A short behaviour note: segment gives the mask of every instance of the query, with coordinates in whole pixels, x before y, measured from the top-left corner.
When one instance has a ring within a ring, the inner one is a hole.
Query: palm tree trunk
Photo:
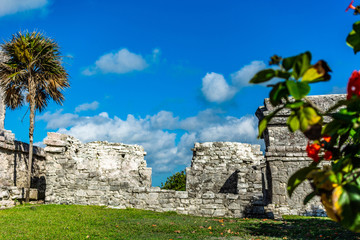
[[[33,79],[30,75],[29,81],[29,85],[30,105],[30,115],[29,136],[29,150],[28,169],[27,182],[26,197],[25,202],[29,204],[30,197],[31,177],[32,172],[33,152],[33,134],[34,130],[35,114],[35,95],[36,93],[35,88],[35,84]]]

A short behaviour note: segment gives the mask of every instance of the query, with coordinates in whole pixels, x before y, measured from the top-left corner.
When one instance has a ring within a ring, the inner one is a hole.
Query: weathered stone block
[[[233,210],[239,210],[240,208],[240,204],[235,202],[231,203],[230,203],[228,207],[228,209]]]
[[[66,146],[66,141],[65,141],[58,139],[48,138],[44,140],[44,144],[49,146],[62,147]]]
[[[222,217],[226,216],[226,210],[224,209],[216,209],[213,214],[213,217]]]
[[[215,198],[215,194],[212,192],[207,192],[203,194],[202,197],[204,199],[211,199]]]
[[[34,200],[38,200],[38,190],[36,189],[31,188],[30,190],[29,199]]]
[[[188,192],[184,191],[176,191],[175,193],[175,197],[177,197],[181,199],[185,199],[188,198]]]
[[[201,209],[200,211],[201,215],[206,216],[212,216],[214,214],[215,210],[213,209]]]
[[[65,151],[65,147],[56,147],[48,146],[44,148],[45,152],[52,153],[63,153]]]

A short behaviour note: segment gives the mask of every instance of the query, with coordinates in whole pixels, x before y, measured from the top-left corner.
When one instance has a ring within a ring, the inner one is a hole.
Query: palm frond
[[[23,105],[25,101],[29,102],[29,82],[31,78],[35,82],[36,90],[35,99],[35,103],[37,111],[42,111],[48,104],[51,99],[57,103],[62,104],[64,100],[64,96],[62,92],[69,87],[68,75],[61,63],[62,58],[60,54],[60,49],[57,43],[53,40],[37,32],[26,33],[18,32],[12,36],[11,40],[3,43],[1,47],[6,57],[5,61],[0,64],[0,87],[4,88],[5,100],[5,104],[12,109]],[[17,94],[19,96],[13,96]]]

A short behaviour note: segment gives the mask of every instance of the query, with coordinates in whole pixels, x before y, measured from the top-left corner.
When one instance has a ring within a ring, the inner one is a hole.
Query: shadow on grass
[[[265,219],[261,220],[258,220],[258,222],[247,226],[246,228],[251,235],[258,237],[273,237],[283,239],[337,239],[342,240],[347,239],[360,239],[360,234],[354,233],[345,229],[337,223],[332,221],[327,218],[317,218],[301,219],[294,216],[287,216],[281,221],[273,221]]]

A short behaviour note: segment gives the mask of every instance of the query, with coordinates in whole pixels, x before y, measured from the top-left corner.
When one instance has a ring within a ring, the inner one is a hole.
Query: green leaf
[[[352,121],[357,121],[358,118],[356,114],[357,113],[353,114],[350,112],[343,112],[345,113],[340,112],[338,113],[336,113],[332,114],[332,117],[337,120],[344,122],[342,123],[347,123],[351,124],[354,122]]]
[[[270,93],[270,101],[271,103],[274,107],[280,105],[278,104],[282,104],[282,98],[287,98],[289,94],[288,91],[287,87],[286,87],[284,82],[279,82],[281,83],[277,83],[273,88]]]
[[[300,116],[300,128],[302,132],[306,131],[308,129],[308,125],[309,125],[308,121],[305,115],[302,110],[298,110],[300,111],[298,112]]]
[[[305,82],[285,81],[289,92],[296,100],[300,100],[307,95],[310,91],[310,86]]]
[[[357,22],[353,24],[353,29],[349,34],[346,40],[347,44],[351,47],[353,48],[355,54],[360,51],[360,21]]]
[[[293,109],[296,109],[304,105],[304,102],[302,101],[297,101],[293,103],[289,103],[285,105],[285,107]]]
[[[280,70],[275,70],[275,76],[279,78],[285,79],[289,79],[291,77],[291,73],[282,71]]]
[[[321,118],[317,113],[314,108],[311,107],[307,107],[303,109],[303,112],[310,125],[313,125],[318,123],[321,119]]]
[[[262,83],[270,80],[275,77],[275,70],[271,69],[267,69],[259,72],[251,79],[249,83],[257,84],[258,83]]]
[[[340,206],[341,217],[341,224],[343,225],[352,231],[359,232],[360,230],[360,212],[357,210],[360,209],[360,190],[358,185],[352,184],[347,184],[343,186],[342,191],[338,199],[338,206]]]
[[[323,134],[326,135],[332,136],[333,135],[336,133],[337,133],[338,129],[341,127],[341,123],[338,121],[336,120],[334,120],[325,125],[325,127],[323,131]]]
[[[282,63],[283,68],[287,71],[291,69],[292,68],[293,68],[295,61],[297,57],[298,56],[292,56],[294,57],[289,57],[284,59]]]
[[[292,175],[288,181],[287,190],[290,197],[292,196],[292,194],[297,187],[305,180],[307,176],[312,170],[316,169],[316,165],[313,165],[313,164],[308,167],[303,168],[299,170]]]
[[[303,202],[304,205],[306,205],[312,198],[316,196],[316,192],[314,191],[312,192],[306,196]]]
[[[259,133],[258,138],[260,138],[267,127],[268,121],[267,117],[264,118],[264,120],[263,118],[259,124],[259,131],[258,129]]]
[[[342,135],[343,135],[347,134],[350,130],[351,128],[350,127],[346,128],[348,127],[345,127],[338,129],[337,133],[341,136]]]
[[[311,82],[322,77],[322,74],[318,73],[318,71],[314,68],[309,68],[305,73],[302,79],[302,81]]]
[[[295,79],[297,79],[301,78],[311,65],[311,53],[307,51],[308,52],[298,55],[295,61],[293,68],[293,75]]]
[[[331,76],[330,77],[329,72],[331,72],[331,70],[327,63],[328,62],[322,61],[324,60],[319,60],[319,61],[305,72],[302,78],[302,81],[305,82],[316,83],[314,82],[326,81],[330,80]]]
[[[297,116],[295,115],[293,115],[289,117],[287,123],[288,126],[290,131],[293,132],[297,131],[300,127],[300,122]]]
[[[268,124],[273,117],[280,111],[285,107],[279,107],[270,114],[264,118],[263,118],[259,124],[259,133],[258,138],[260,138],[267,127]]]

